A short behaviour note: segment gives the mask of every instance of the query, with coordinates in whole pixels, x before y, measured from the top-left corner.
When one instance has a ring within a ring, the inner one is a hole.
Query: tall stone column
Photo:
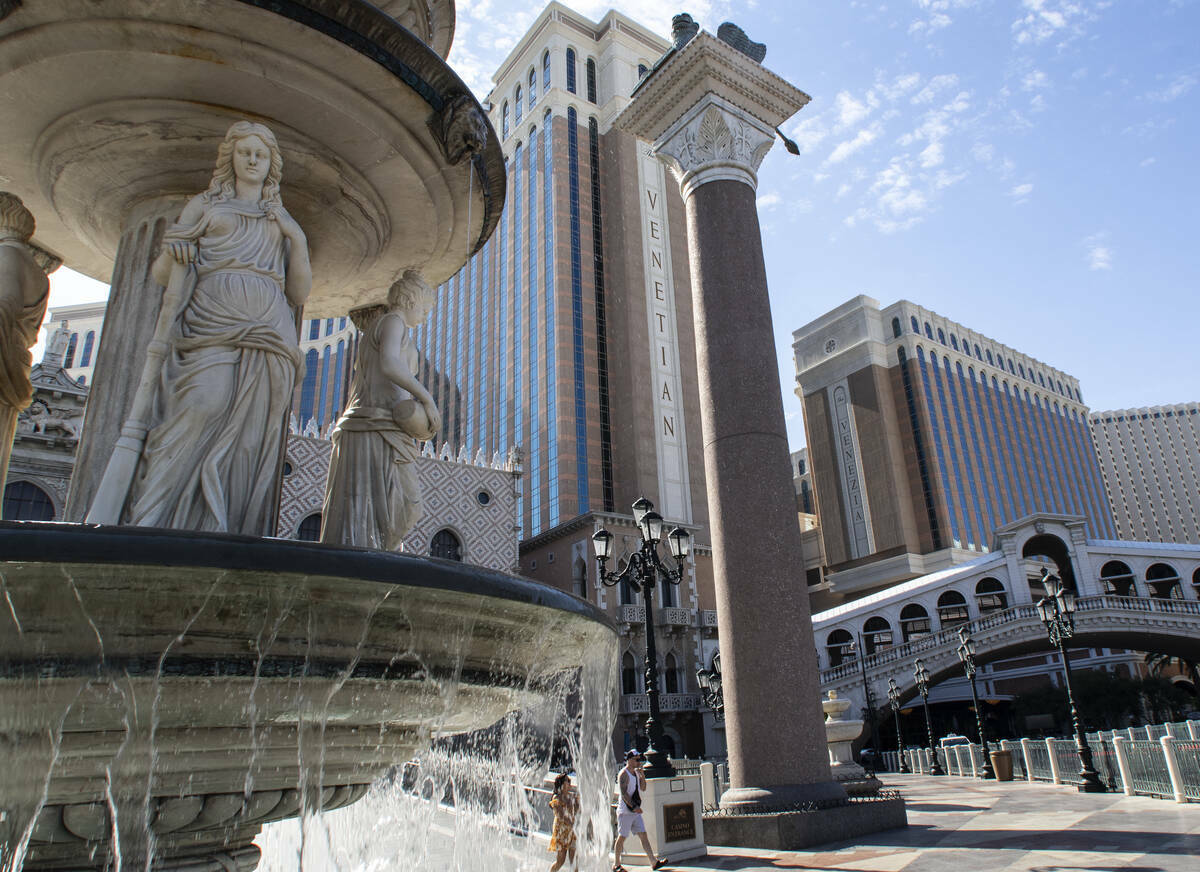
[[[677,46],[642,83],[615,124],[653,144],[653,150],[676,172],[686,206],[709,513],[711,526],[731,788],[722,798],[722,807],[755,804],[779,807],[807,800],[845,798],[845,790],[831,779],[820,701],[819,677],[803,563],[756,201],[757,170],[775,138],[774,129],[808,102],[809,97],[766,69],[749,53],[703,32]]]
[[[104,323],[68,498],[66,515],[68,520],[82,522],[86,516],[123,424],[130,410],[145,360],[146,351],[155,330],[163,289],[150,274],[150,268],[158,252],[164,231],[176,220],[186,200],[185,196],[149,202],[135,208],[127,219],[116,255]]]

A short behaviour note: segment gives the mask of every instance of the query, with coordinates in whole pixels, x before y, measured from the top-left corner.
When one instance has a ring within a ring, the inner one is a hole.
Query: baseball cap
[[[643,755],[636,749],[629,749],[625,754],[625,760],[639,758]]]

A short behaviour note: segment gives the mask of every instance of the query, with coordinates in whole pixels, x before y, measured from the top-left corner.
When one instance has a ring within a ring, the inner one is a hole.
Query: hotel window
[[[898,317],[892,319],[892,326],[893,336],[897,338],[902,335],[902,331],[900,319]]]
[[[926,335],[928,339],[933,340],[933,334],[931,326],[928,322],[924,322],[924,330]]]
[[[983,358],[979,345],[975,343],[974,348],[974,352],[977,359],[981,361],[983,360]]]
[[[79,364],[82,368],[88,366],[90,362],[95,338],[95,331],[88,331],[85,337],[84,345]]]
[[[515,108],[515,120],[516,124],[520,124],[523,114],[522,90],[520,85],[518,84],[515,90],[514,100]]]
[[[535,70],[530,69],[528,76],[528,104],[531,108],[536,104],[537,96],[537,79]]]
[[[638,79],[641,79],[647,74],[648,70],[647,65],[639,63],[637,68],[638,72]]]
[[[566,52],[566,84],[567,90],[571,93],[577,93],[576,74],[576,54],[574,49],[568,48]]]
[[[937,331],[938,339],[939,343],[945,345],[946,343],[945,335],[942,329],[938,327]]]
[[[870,655],[881,649],[892,647],[894,639],[890,624],[883,617],[875,616],[866,621],[863,628],[863,640],[866,654]]]
[[[507,101],[502,105],[502,139],[507,139],[509,132],[509,105]]]
[[[54,520],[55,514],[53,504],[48,496],[42,489],[27,481],[17,481],[9,484],[4,488],[3,496],[2,517],[7,520],[48,521]]]
[[[543,73],[542,82],[543,93],[548,92],[551,84],[551,60],[550,53],[548,50],[543,54],[542,65],[542,69]]]
[[[942,593],[938,600],[939,620],[944,630],[970,621],[966,601],[962,594],[953,590]]]
[[[310,341],[318,339],[320,335],[320,323],[318,319],[312,319],[309,323],[309,335],[308,337]]]
[[[907,642],[915,638],[929,635],[931,631],[930,618],[925,608],[918,604],[910,604],[903,607],[900,616],[900,623],[903,640]]]
[[[950,339],[952,348],[957,351],[959,348],[958,342],[956,337],[954,334],[950,334]]]
[[[837,666],[846,661],[854,661],[857,655],[853,645],[853,639],[847,630],[838,628],[830,633],[827,640],[827,653],[830,667]]]
[[[910,321],[913,333],[920,333],[920,329],[918,321],[915,316],[910,316]]]
[[[64,369],[71,369],[74,365],[75,356],[78,340],[78,333],[72,333],[69,339],[63,365]]]
[[[462,562],[462,549],[460,540],[453,532],[447,529],[442,529],[433,536],[430,548],[430,556]]]
[[[334,320],[335,319],[331,318],[326,319],[325,331],[325,335],[327,336],[331,335],[333,331]]]
[[[309,515],[302,520],[297,528],[296,539],[303,541],[309,541],[314,542],[319,541],[322,521],[322,516],[320,512],[316,512]]]
[[[986,358],[989,365],[994,365],[994,361],[993,358],[992,353],[989,348],[986,352]]]
[[[586,76],[587,98],[590,103],[597,104],[597,99],[596,66],[593,59],[589,58],[586,63]]]
[[[1007,608],[1007,599],[1004,587],[997,579],[988,577],[981,580],[976,586],[976,601],[981,616],[994,611],[1001,611]]]
[[[636,659],[630,652],[626,652],[623,656],[622,661],[621,677],[622,683],[622,693],[626,695],[633,695],[639,693],[638,682],[638,672]]]

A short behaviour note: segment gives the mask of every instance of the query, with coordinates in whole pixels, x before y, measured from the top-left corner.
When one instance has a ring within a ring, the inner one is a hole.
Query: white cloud
[[[813,115],[804,119],[789,130],[788,134],[796,143],[802,154],[811,153],[830,133],[825,123],[822,115]]]
[[[1113,251],[1107,243],[1108,232],[1101,231],[1084,239],[1083,244],[1086,250],[1086,260],[1090,271],[1112,270]]]
[[[853,139],[846,140],[838,144],[826,159],[826,163],[840,163],[877,139],[879,135],[881,126],[877,123],[859,131]]]
[[[1083,33],[1083,24],[1095,19],[1098,13],[1112,4],[1109,0],[1034,0],[1022,0],[1023,15],[1013,22],[1011,28],[1017,43],[1021,45],[1037,45],[1053,38],[1061,38],[1065,42]]]
[[[1170,102],[1188,93],[1200,80],[1195,73],[1182,73],[1175,76],[1173,80],[1163,89],[1146,94],[1147,99],[1157,102]]]
[[[1031,112],[1035,112],[1036,113],[1045,111],[1047,107],[1045,99],[1042,94],[1036,94],[1030,101],[1029,107]]]
[[[867,104],[854,98],[850,93],[843,91],[837,94],[835,98],[835,110],[838,114],[838,128],[846,128],[854,126],[868,116],[872,110]]]
[[[1014,186],[1009,192],[1009,196],[1017,203],[1025,203],[1035,187],[1032,183],[1024,183]]]
[[[1152,156],[1144,159],[1139,163],[1139,167],[1148,167],[1152,165],[1156,162],[1156,158]]]
[[[1026,91],[1040,90],[1048,86],[1049,80],[1045,72],[1035,69],[1026,74],[1022,80],[1022,89]]]
[[[758,197],[756,202],[759,209],[773,208],[782,202],[782,198],[779,193],[773,191]]]
[[[972,148],[971,153],[975,160],[986,164],[991,163],[995,156],[995,147],[989,143],[976,143]]]
[[[941,165],[944,161],[944,149],[941,142],[932,142],[920,154],[920,163],[923,168],[932,168]]]
[[[918,105],[931,103],[938,97],[939,93],[950,88],[957,86],[959,78],[954,74],[942,74],[932,78],[921,91],[912,98],[911,102]]]

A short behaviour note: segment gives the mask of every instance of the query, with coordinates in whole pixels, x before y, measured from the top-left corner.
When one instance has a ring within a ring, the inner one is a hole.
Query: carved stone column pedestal
[[[153,335],[164,289],[150,276],[150,268],[158,252],[164,231],[176,220],[187,199],[179,196],[145,203],[134,209],[127,219],[116,256],[102,334],[67,503],[67,521],[83,522],[131,406],[145,360],[146,349]]]
[[[756,172],[774,140],[774,129],[808,102],[808,96],[768,71],[749,55],[704,32],[672,52],[641,85],[615,124],[648,141],[679,178],[687,213],[705,461],[721,651],[731,789],[722,797],[721,806],[784,808],[811,801],[845,799],[845,790],[831,779],[808,600],[801,573],[802,557],[755,194]]]

